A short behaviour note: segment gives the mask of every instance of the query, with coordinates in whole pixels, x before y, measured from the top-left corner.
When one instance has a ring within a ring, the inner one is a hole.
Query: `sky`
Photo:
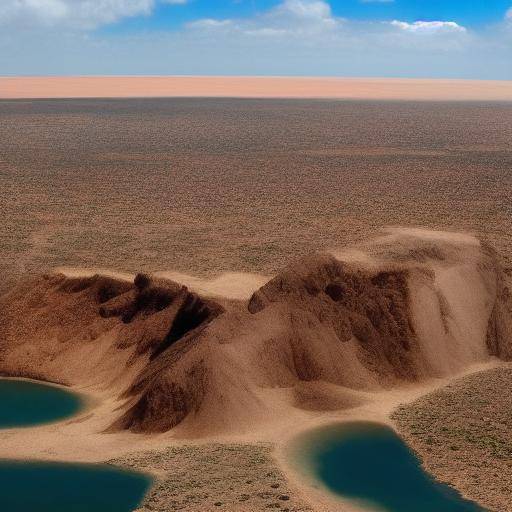
[[[512,79],[512,0],[0,0],[0,75],[264,75],[500,79]]]

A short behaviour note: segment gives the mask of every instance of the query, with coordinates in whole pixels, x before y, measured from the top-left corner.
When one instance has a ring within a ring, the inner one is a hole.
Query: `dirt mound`
[[[253,295],[247,308],[254,315],[272,304],[283,304],[296,319],[294,327],[296,339],[300,339],[301,343],[294,342],[295,369],[300,380],[315,380],[322,379],[340,381],[346,370],[330,378],[325,373],[325,367],[317,364],[309,348],[314,342],[317,333],[325,331],[324,337],[335,335],[340,345],[357,339],[356,354],[359,361],[377,377],[407,379],[417,378],[421,371],[417,363],[418,345],[409,310],[410,300],[408,286],[409,270],[388,270],[376,273],[365,271],[340,262],[330,255],[314,255],[294,265],[273,279]],[[306,318],[308,325],[302,325]]]
[[[471,236],[416,230],[396,230],[373,242],[334,254],[316,254],[294,263],[254,293],[248,302],[222,306],[172,281],[139,275],[133,283],[99,276],[70,279],[62,275],[48,276],[22,284],[1,299],[2,353],[0,372],[20,375],[37,371],[46,378],[77,384],[91,383],[101,385],[124,400],[110,429],[128,429],[139,432],[162,432],[176,427],[185,436],[254,428],[257,423],[273,421],[286,410],[324,411],[358,406],[365,400],[365,392],[431,377],[449,375],[493,355],[505,359],[512,359],[512,303],[506,276],[494,251]]]

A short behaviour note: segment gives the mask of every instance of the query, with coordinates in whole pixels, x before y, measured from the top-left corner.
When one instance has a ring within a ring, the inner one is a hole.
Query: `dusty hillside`
[[[178,427],[182,435],[199,435],[230,430],[241,431],[280,416],[284,404],[306,410],[331,410],[354,406],[364,399],[359,392],[391,387],[405,381],[418,381],[428,377],[448,375],[493,356],[512,359],[510,294],[495,251],[471,236],[418,230],[396,230],[376,240],[335,254],[314,254],[292,264],[253,294],[248,303],[217,301],[196,294],[175,282],[138,275],[134,283],[97,276],[90,278],[71,278],[61,275],[45,276],[20,285],[0,300],[2,353],[0,372],[105,387],[125,401],[110,429],[129,429],[133,431],[160,432]]]
[[[3,297],[0,302],[1,354],[0,367],[3,374],[28,376],[72,384],[95,384],[121,391],[150,360],[155,358],[178,339],[198,330],[224,311],[223,307],[213,301],[205,300],[174,282],[165,280],[150,281],[145,275],[137,275],[133,283],[99,275],[83,278],[70,278],[58,273],[28,280]]]

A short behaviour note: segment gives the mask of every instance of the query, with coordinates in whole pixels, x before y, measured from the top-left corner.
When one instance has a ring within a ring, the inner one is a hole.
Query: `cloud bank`
[[[389,76],[512,79],[512,10],[502,14],[502,23],[476,30],[459,24],[454,20],[424,20],[363,21],[335,16],[327,0],[283,0],[272,8],[247,17],[197,19],[178,28],[124,33],[102,32],[101,27],[135,16],[151,16],[158,4],[183,4],[187,0],[1,0],[0,10],[0,72],[7,74],[176,74]]]
[[[0,4],[0,23],[7,25],[15,25],[19,27],[52,27],[62,24],[69,28],[84,29],[93,29],[105,24],[117,22],[123,18],[150,14],[155,6],[155,0],[2,0]]]

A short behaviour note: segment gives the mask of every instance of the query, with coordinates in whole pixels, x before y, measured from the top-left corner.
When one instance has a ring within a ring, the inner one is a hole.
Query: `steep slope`
[[[147,276],[137,275],[134,283],[97,275],[91,277],[69,278],[59,273],[28,280],[0,298],[0,372],[7,375],[19,375],[72,384],[95,384],[121,391],[148,362],[180,339],[195,333],[223,311],[222,307],[213,301],[203,299],[173,281],[151,281]]]
[[[248,303],[224,304],[196,295],[175,282],[138,276],[133,284],[97,276],[87,279],[73,279],[55,275],[21,285],[0,300],[2,327],[0,372],[29,375],[72,383],[99,383],[125,400],[111,429],[128,429],[138,432],[163,432],[178,426],[182,435],[198,435],[251,428],[279,415],[282,404],[299,409],[322,411],[354,406],[364,401],[364,393],[434,376],[450,375],[491,356],[512,359],[512,303],[505,273],[494,251],[471,236],[418,230],[396,230],[357,248],[330,254],[315,254],[294,263],[254,293]]]

